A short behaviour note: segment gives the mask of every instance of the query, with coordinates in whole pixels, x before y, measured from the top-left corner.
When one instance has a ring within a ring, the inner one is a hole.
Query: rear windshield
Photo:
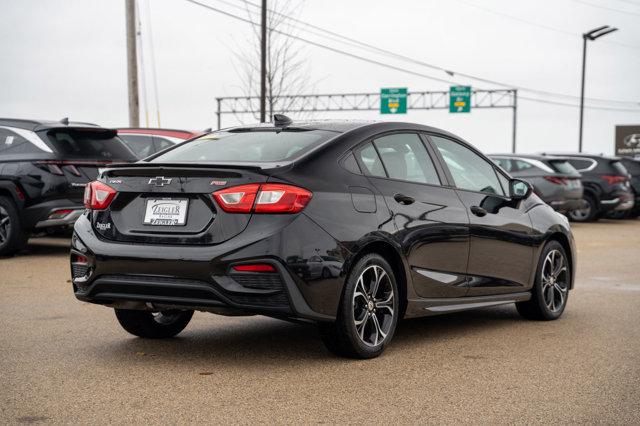
[[[612,160],[611,165],[616,171],[619,175],[627,176],[629,174],[627,170],[623,164],[619,161],[613,161]]]
[[[575,174],[576,176],[579,172],[567,161],[565,160],[548,160],[548,164],[552,169],[558,173],[566,174],[571,175]]]
[[[75,159],[105,161],[134,161],[136,158],[132,151],[124,145],[123,141],[118,138],[115,131],[101,129],[97,130],[75,129],[65,129],[59,130],[51,130],[46,133],[46,140],[53,150],[61,155],[66,159]]]
[[[242,162],[255,163],[285,161],[297,158],[335,136],[335,132],[316,130],[298,130],[288,129],[277,131],[270,129],[268,130],[236,131],[214,132],[182,144],[152,159],[151,162],[180,162],[192,163],[209,162],[213,163],[226,162]]]

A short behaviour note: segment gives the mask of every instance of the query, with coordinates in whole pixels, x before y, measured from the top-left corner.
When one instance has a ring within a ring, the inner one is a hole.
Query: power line
[[[640,13],[622,10],[605,6],[603,6],[586,1],[582,0],[572,0],[570,1],[591,7],[614,12],[621,13],[627,15],[632,15],[640,17]]]
[[[451,84],[458,84],[457,82],[450,80],[443,79],[425,74],[381,62],[326,45],[302,37],[278,30],[274,28],[270,28],[271,31],[302,42],[311,45],[369,63],[390,69],[444,83]],[[250,19],[244,18],[226,11],[195,0],[184,0],[188,2],[216,12],[240,21],[254,25]],[[529,100],[553,104],[555,102],[540,100],[531,97]],[[594,109],[609,109],[605,107],[589,106],[585,106],[585,108]],[[640,109],[626,109],[620,108],[619,110],[635,111],[640,112]],[[578,107],[576,104],[572,106]],[[572,105],[567,103],[567,106]]]
[[[552,31],[558,33],[575,37],[582,37],[581,34],[550,26],[527,20],[513,15],[498,11],[470,2],[463,0],[455,0],[466,5],[483,11],[492,14],[517,21],[532,26]],[[604,41],[600,42],[603,43],[631,49],[640,50],[640,46],[630,45],[629,44],[612,41]]]
[[[348,37],[301,20],[293,17],[286,16],[276,11],[269,9],[270,13],[272,13],[294,22],[304,25],[304,27],[294,27],[298,30],[309,32],[308,27],[313,28],[323,32],[347,41],[349,45],[361,46],[369,50],[416,64],[435,70],[444,72],[452,76],[457,75],[466,78],[486,83],[505,87],[509,87],[535,94],[569,99],[578,100],[578,96],[562,93],[547,91],[498,81],[452,70],[400,54],[386,50],[359,40]],[[588,101],[616,103],[622,104],[635,105],[637,102],[610,99],[592,98],[588,98]],[[225,0],[214,0],[219,2],[243,9],[242,7]],[[241,0],[246,4],[259,9],[260,6],[247,0]],[[572,32],[567,34],[575,35]],[[319,34],[311,32],[313,34]]]

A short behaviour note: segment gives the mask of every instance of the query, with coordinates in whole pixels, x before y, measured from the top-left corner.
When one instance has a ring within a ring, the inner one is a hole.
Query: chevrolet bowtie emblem
[[[148,183],[150,185],[154,185],[158,187],[162,187],[162,186],[171,184],[172,179],[168,179],[162,176],[157,176],[159,177],[151,178]]]

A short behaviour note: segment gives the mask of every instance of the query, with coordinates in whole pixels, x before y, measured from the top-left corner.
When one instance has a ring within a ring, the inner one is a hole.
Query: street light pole
[[[582,65],[581,88],[580,102],[579,123],[579,143],[578,152],[582,152],[583,144],[583,128],[584,106],[585,81],[586,67],[586,63],[587,43],[589,40],[593,41],[607,34],[617,31],[617,28],[610,27],[606,25],[594,29],[588,32],[583,34],[583,44]]]
[[[261,72],[260,83],[260,122],[262,123],[266,122],[266,61],[267,53],[266,55],[267,43],[266,37],[267,29],[267,0],[262,0],[261,23],[261,67],[260,74]]]

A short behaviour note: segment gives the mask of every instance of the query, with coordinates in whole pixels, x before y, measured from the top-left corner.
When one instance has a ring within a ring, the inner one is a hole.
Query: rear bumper
[[[622,211],[631,209],[634,205],[634,198],[632,194],[623,194],[613,198],[603,199],[600,200],[601,209],[605,211]]]
[[[79,202],[67,199],[58,199],[45,202],[25,208],[23,212],[23,221],[26,229],[44,228],[58,226],[72,226],[82,214],[84,210],[84,206]],[[63,212],[63,214],[56,214],[56,212]],[[64,213],[67,209],[69,213]]]
[[[334,321],[344,276],[312,280],[298,275],[286,262],[287,258],[311,257],[316,251],[336,253],[337,242],[303,215],[289,221],[286,226],[270,230],[253,220],[242,234],[224,243],[210,246],[123,244],[105,240],[95,234],[87,217],[83,214],[76,224],[72,245],[72,254],[85,256],[88,260],[87,266],[72,264],[72,279],[75,296],[82,301],[112,306],[132,306],[138,309],[171,306],[229,314],[257,314],[322,321]],[[268,263],[276,269],[274,273],[246,272],[239,273],[231,269],[232,264],[247,263]]]
[[[547,203],[555,210],[562,213],[568,212],[574,210],[585,208],[586,202],[584,199],[580,198],[581,199],[568,199],[552,200]]]

